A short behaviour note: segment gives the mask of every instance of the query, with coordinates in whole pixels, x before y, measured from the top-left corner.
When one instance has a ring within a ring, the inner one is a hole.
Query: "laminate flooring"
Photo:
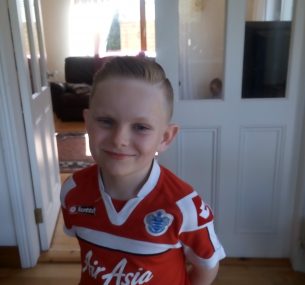
[[[294,272],[291,268],[288,261],[284,260],[278,261],[254,260],[245,260],[241,261],[237,260],[229,260],[221,262],[219,273],[213,285],[305,285],[305,274]],[[81,268],[79,263],[64,262],[56,263],[40,263],[35,268],[22,270],[18,269],[0,268],[0,284],[11,285],[74,285],[78,284]]]

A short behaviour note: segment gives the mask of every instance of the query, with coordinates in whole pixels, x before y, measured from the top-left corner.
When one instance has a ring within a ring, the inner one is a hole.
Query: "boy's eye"
[[[114,122],[113,119],[109,118],[96,118],[96,120],[99,124],[103,126],[108,127],[112,126]]]
[[[142,124],[135,124],[134,126],[134,130],[142,132],[147,131],[151,129],[150,127]]]

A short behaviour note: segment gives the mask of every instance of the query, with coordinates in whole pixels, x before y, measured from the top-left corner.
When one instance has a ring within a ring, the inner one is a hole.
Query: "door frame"
[[[295,190],[294,196],[295,206],[293,217],[293,229],[291,241],[291,250],[290,259],[294,270],[305,272],[305,127],[304,123],[305,117],[305,98],[304,94],[305,86],[304,76],[305,70],[305,56],[304,52],[298,52],[301,54],[301,58],[295,61],[297,65],[298,74],[294,74],[297,78],[298,86],[296,86],[296,91],[300,94],[298,108],[296,116],[295,135],[295,147],[294,156],[295,162],[293,171],[295,171],[297,177],[294,188]],[[300,0],[296,0],[295,15],[297,23],[295,23],[296,28],[298,28],[305,27],[305,17],[304,13],[305,7],[305,2]],[[305,51],[305,33],[303,28],[303,31],[294,30],[299,36],[295,45],[301,51]]]
[[[0,124],[1,136],[3,141],[5,165],[7,172],[8,190],[10,198],[16,236],[17,244],[19,251],[21,266],[26,268],[35,266],[40,255],[39,237],[38,230],[34,217],[35,200],[33,194],[32,173],[31,173],[29,156],[21,98],[20,89],[24,87],[17,73],[16,66],[16,60],[13,45],[13,32],[11,28],[9,17],[9,6],[11,1],[0,1],[0,33],[1,37],[0,46],[0,72],[1,92],[0,101],[3,111],[0,112]]]

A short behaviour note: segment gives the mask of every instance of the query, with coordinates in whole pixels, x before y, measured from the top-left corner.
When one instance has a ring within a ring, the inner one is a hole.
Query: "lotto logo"
[[[73,206],[69,208],[69,213],[72,214],[76,213],[77,209],[77,207],[75,206]]]
[[[95,215],[96,211],[96,208],[92,206],[71,206],[69,209],[69,213],[71,214],[75,214],[79,213],[77,214],[90,215]]]

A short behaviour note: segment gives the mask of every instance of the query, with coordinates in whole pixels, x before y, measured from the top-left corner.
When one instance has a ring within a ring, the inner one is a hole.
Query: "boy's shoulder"
[[[163,166],[160,166],[161,172],[160,178],[160,182],[164,185],[169,188],[172,193],[182,197],[187,195],[193,193],[194,191],[193,187],[175,174],[170,170]]]
[[[83,194],[86,196],[90,196],[90,194],[87,189],[92,189],[93,191],[91,192],[96,192],[96,189],[98,189],[98,169],[97,165],[93,165],[91,166],[75,172],[64,182],[61,188],[60,199],[61,197],[61,201],[64,205],[64,202],[68,194],[73,194],[75,196],[81,196],[83,192],[87,192]],[[90,185],[93,187],[88,187],[88,185]]]
[[[160,178],[161,186],[165,188],[162,192],[163,196],[162,199],[166,201],[175,201],[175,205],[177,205],[183,217],[183,221],[181,231],[193,231],[204,226],[213,220],[213,214],[211,209],[202,199],[196,190],[192,186],[164,167],[161,167],[161,174]]]
[[[98,168],[96,164],[93,165],[77,171],[72,174],[63,184],[63,188],[67,187],[71,187],[73,184],[73,188],[75,188],[77,185],[77,188],[82,188],[82,186],[87,185],[90,183],[94,182],[98,180]]]
[[[98,166],[95,164],[93,165],[80,170],[76,171],[72,176],[76,183],[81,183],[86,182],[93,177],[98,177]]]

